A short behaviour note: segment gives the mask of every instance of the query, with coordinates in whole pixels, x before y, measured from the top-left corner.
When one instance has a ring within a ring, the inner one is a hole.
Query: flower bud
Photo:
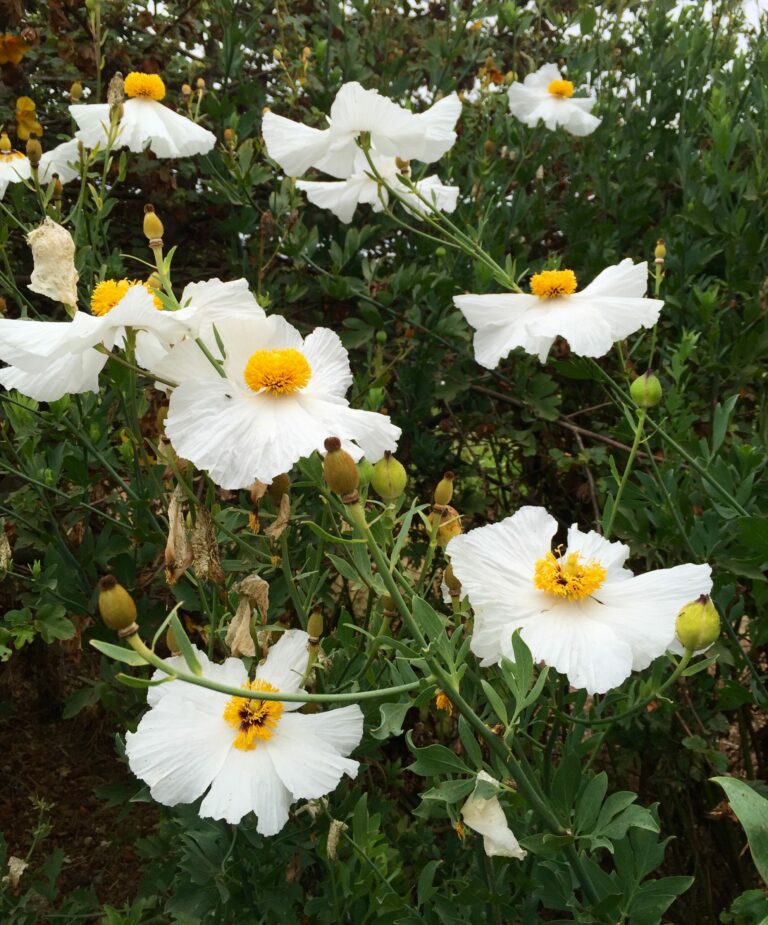
[[[675,627],[677,638],[686,649],[693,651],[704,650],[713,644],[720,634],[720,619],[717,609],[708,595],[701,595],[698,599],[688,604],[681,609],[677,617]]]
[[[99,611],[104,622],[109,628],[119,632],[127,630],[136,623],[137,611],[135,603],[130,595],[123,586],[119,584],[113,576],[108,575],[99,580],[99,594],[98,603]]]
[[[484,143],[484,150],[487,155],[492,154],[496,147],[495,142],[491,139],[487,139]]]
[[[399,172],[405,173],[409,171],[410,167],[410,160],[404,160],[398,157],[395,158],[397,168]]]
[[[460,516],[457,510],[447,505],[443,505],[440,510],[434,510],[430,515],[430,523],[434,524],[436,518],[439,518],[439,525],[437,529],[437,544],[443,548],[456,536],[460,535],[462,531]]]
[[[192,89],[190,85],[186,83],[184,83],[181,88],[182,95],[189,97],[192,93]]]
[[[232,144],[235,139],[235,132],[231,127],[227,127],[224,131],[223,135],[224,139],[227,144]]]
[[[383,458],[374,465],[370,485],[385,502],[393,501],[401,495],[405,489],[407,482],[407,474],[405,468],[390,452],[386,451]]]
[[[323,465],[324,478],[329,488],[334,492],[342,496],[342,500],[349,498],[349,504],[357,500],[357,490],[359,483],[359,473],[356,465],[349,453],[341,449],[341,441],[336,437],[330,437],[325,440],[324,445],[327,452]]]
[[[42,154],[42,147],[36,136],[32,134],[26,144],[26,153],[30,163],[31,167],[36,169],[39,165]]]
[[[462,586],[459,580],[455,575],[451,564],[448,564],[443,573],[443,579],[452,597],[458,596],[460,595]]]
[[[196,86],[198,90],[204,90],[206,85],[204,78],[200,77],[199,77],[196,82]]]
[[[633,381],[630,387],[630,394],[632,399],[639,408],[648,409],[655,406],[661,401],[663,394],[662,386],[658,378],[654,374],[652,370],[648,370],[645,374],[639,377]]]
[[[397,612],[395,602],[388,593],[384,593],[381,597],[382,608],[384,615],[390,617],[396,615]]]
[[[284,473],[275,477],[269,485],[267,489],[267,493],[274,504],[279,507],[281,500],[284,495],[289,493],[291,483],[289,475]]]
[[[309,638],[310,645],[317,645],[323,634],[324,624],[322,612],[315,610],[310,615],[307,625],[307,631]]]
[[[654,256],[657,263],[662,263],[666,256],[666,249],[664,240],[660,238],[657,242],[654,253]]]
[[[83,85],[78,81],[74,81],[71,86],[69,92],[70,99],[74,102],[78,102],[82,98],[83,92]]]
[[[434,497],[434,503],[438,505],[448,505],[452,499],[453,493],[453,481],[455,477],[453,471],[446,471],[442,479],[435,488]]]
[[[162,222],[151,204],[146,204],[144,209],[143,232],[149,241],[157,240],[161,240],[164,232],[164,227]]]

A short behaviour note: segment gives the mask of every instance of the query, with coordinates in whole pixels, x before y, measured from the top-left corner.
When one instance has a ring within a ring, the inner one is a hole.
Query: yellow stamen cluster
[[[273,736],[283,712],[284,706],[280,701],[250,699],[234,696],[226,705],[223,715],[223,719],[239,731],[232,745],[243,751],[255,750],[260,741],[267,741]],[[277,688],[264,681],[256,680],[242,685],[243,689],[253,691],[278,692]]]
[[[602,586],[607,574],[605,568],[598,562],[582,562],[578,552],[569,553],[563,558],[558,558],[551,551],[543,558],[538,560],[535,566],[534,583],[537,588],[559,598],[570,601],[577,601],[589,596]]]
[[[126,96],[130,98],[147,98],[158,101],[162,100],[165,96],[166,90],[163,80],[158,75],[139,72],[131,72],[125,77],[124,84],[124,91]]]
[[[125,279],[118,280],[105,280],[97,284],[92,293],[90,306],[92,314],[100,317],[106,314],[115,307],[133,286],[144,286],[153,298],[154,307],[159,310],[163,308],[161,300],[157,296],[151,286],[139,281],[132,281]]]
[[[532,276],[530,283],[532,293],[541,299],[557,298],[573,294],[577,288],[577,278],[572,270],[566,269],[564,270],[546,270]]]
[[[435,705],[437,709],[447,713],[451,717],[455,711],[452,703],[446,694],[439,689],[435,697]]]
[[[265,391],[273,395],[291,394],[305,387],[311,378],[311,367],[302,353],[292,347],[283,349],[266,349],[258,350],[251,355],[244,370],[244,381],[255,392]]]
[[[571,81],[561,79],[550,82],[547,89],[550,94],[559,98],[571,98],[573,95],[574,87]]]

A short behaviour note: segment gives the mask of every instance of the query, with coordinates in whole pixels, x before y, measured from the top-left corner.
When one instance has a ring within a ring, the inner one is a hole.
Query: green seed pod
[[[710,597],[702,594],[698,599],[688,604],[681,609],[676,620],[675,626],[677,638],[685,648],[694,651],[699,651],[707,648],[714,643],[720,633],[720,620],[718,612]]]
[[[313,611],[310,616],[307,625],[307,631],[310,643],[316,645],[323,634],[324,626],[323,614],[319,611]]]
[[[341,449],[341,441],[336,437],[328,437],[324,443],[327,453],[323,466],[324,477],[327,485],[334,492],[344,497],[356,494],[359,483],[359,473],[355,462],[347,452]]]
[[[370,482],[371,486],[382,499],[388,502],[393,501],[404,493],[407,482],[407,474],[404,466],[387,450],[383,458],[373,466],[373,472]]]
[[[663,390],[660,382],[651,369],[644,374],[633,381],[630,387],[630,394],[632,399],[638,407],[645,409],[651,408],[657,405],[661,401],[663,394]]]
[[[442,479],[435,488],[434,497],[434,503],[438,505],[449,505],[453,496],[453,489],[454,473],[451,471],[446,471]]]

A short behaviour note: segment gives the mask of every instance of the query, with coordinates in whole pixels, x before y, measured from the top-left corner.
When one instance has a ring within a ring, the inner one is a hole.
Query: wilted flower
[[[356,459],[363,455],[375,463],[387,449],[394,451],[400,432],[385,415],[350,408],[345,397],[352,380],[347,353],[336,334],[321,327],[304,339],[285,319],[274,315],[267,318],[229,318],[217,323],[218,339],[212,331],[201,331],[199,336],[224,373],[222,377],[193,340],[177,344],[153,372],[180,385],[172,392],[165,431],[178,454],[207,472],[219,486],[230,489],[247,488],[256,480],[267,482],[288,470],[301,458],[323,448],[326,437],[337,434]]]
[[[160,102],[165,97],[165,86],[160,76],[133,72],[125,78],[124,89],[127,99],[121,106],[122,110],[113,147],[127,147],[134,152],[142,152],[147,146],[159,158],[184,157],[209,153],[217,140],[211,132],[172,110]],[[76,136],[89,148],[106,144],[110,126],[110,104],[72,104],[69,109],[79,128]]]
[[[582,291],[577,291],[576,275],[570,270],[546,270],[531,277],[531,294],[506,293],[481,295],[467,294],[454,297],[454,303],[475,330],[474,341],[475,360],[481,365],[492,370],[513,348],[520,347],[544,363],[557,335],[566,338],[573,352],[587,357],[600,357],[607,353],[615,342],[623,339],[643,327],[652,327],[658,320],[664,300],[644,297],[647,290],[647,262],[635,264],[628,257],[619,264],[605,269]]]
[[[626,545],[606,540],[595,532],[582,533],[575,524],[569,529],[566,547],[552,552],[551,544],[558,522],[541,507],[526,506],[501,522],[479,528],[452,540],[447,549],[454,570],[468,596],[476,616],[471,648],[486,666],[514,657],[511,638],[517,628],[535,659],[565,674],[573,687],[586,689],[590,694],[603,693],[621,684],[633,670],[642,670],[671,646],[675,635],[675,621],[681,606],[698,595],[710,592],[710,566],[687,564],[634,576],[624,565],[631,551]]]
[[[509,827],[503,810],[496,795],[500,788],[499,782],[484,771],[480,771],[477,776],[477,783],[486,786],[481,789],[491,791],[487,797],[472,794],[463,805],[461,812],[464,823],[470,828],[482,835],[485,854],[490,857],[497,856],[514,858],[520,860],[524,859],[527,853],[520,845]]]
[[[257,831],[263,835],[277,834],[287,822],[290,805],[298,799],[316,799],[334,790],[344,775],[355,778],[359,763],[346,757],[359,743],[363,732],[363,715],[357,704],[307,715],[298,712],[299,703],[235,697],[175,680],[148,690],[149,711],[141,720],[135,733],[126,735],[126,752],[131,770],[148,784],[155,800],[169,806],[193,802],[206,793],[199,810],[200,815],[236,824],[251,811],[257,816]],[[243,662],[231,657],[222,664],[211,663],[202,651],[196,653],[205,678],[251,691],[298,693],[308,664],[308,635],[301,630],[287,631],[272,648],[250,682]],[[169,658],[168,666],[184,668],[183,657]],[[166,677],[158,670],[154,679]]]
[[[269,112],[264,114],[262,130],[269,156],[278,163],[289,176],[300,176],[313,166],[339,179],[347,179],[354,171],[359,151],[357,140],[362,132],[369,133],[373,150],[380,155],[418,160],[429,163],[437,160],[452,147],[456,139],[454,128],[462,106],[455,92],[444,98],[423,113],[415,114],[383,96],[375,90],[366,90],[358,82],[348,82],[340,88],[331,107],[327,129],[316,129]]]
[[[46,217],[41,225],[27,235],[27,241],[32,251],[34,264],[29,285],[31,291],[44,295],[53,300],[72,306],[77,305],[77,283],[79,276],[74,266],[75,244],[71,235],[65,228]]]
[[[573,97],[574,87],[571,81],[563,79],[557,66],[548,64],[526,77],[523,83],[515,82],[508,89],[510,113],[530,127],[534,127],[542,120],[548,129],[553,130],[561,126],[575,136],[584,136],[592,133],[602,121],[590,113],[596,102],[595,96]]]
[[[18,65],[31,46],[19,36],[7,33],[0,35],[0,65],[11,64]]]

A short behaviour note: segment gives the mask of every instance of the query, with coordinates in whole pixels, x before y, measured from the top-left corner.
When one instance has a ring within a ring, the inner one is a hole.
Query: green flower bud
[[[648,370],[645,374],[639,377],[633,381],[630,387],[630,394],[632,399],[639,408],[648,409],[655,406],[661,401],[663,394],[662,386],[658,378],[654,374],[652,370]]]
[[[316,646],[323,634],[324,625],[323,616],[320,611],[313,611],[308,620],[307,627],[307,631],[309,638],[309,642]]]
[[[387,450],[383,458],[373,466],[373,471],[370,483],[372,487],[385,502],[393,501],[404,492],[407,482],[407,474],[404,466]]]
[[[688,604],[681,609],[678,615],[675,626],[677,638],[685,648],[694,651],[699,651],[707,648],[713,644],[720,634],[720,619],[717,609],[708,595],[701,595],[698,599]]]
[[[99,594],[98,603],[99,611],[104,622],[108,627],[116,631],[124,631],[135,624],[137,615],[136,605],[131,596],[123,586],[119,584],[113,576],[108,575],[99,580]]]
[[[454,473],[451,471],[446,471],[442,479],[435,488],[434,497],[434,504],[439,505],[449,505],[453,495],[453,487]]]
[[[341,448],[341,441],[336,437],[330,437],[325,440],[325,448],[327,452],[323,466],[324,477],[327,485],[334,492],[342,496],[342,500],[355,496],[355,502],[359,483],[359,473],[354,461],[350,455]]]

